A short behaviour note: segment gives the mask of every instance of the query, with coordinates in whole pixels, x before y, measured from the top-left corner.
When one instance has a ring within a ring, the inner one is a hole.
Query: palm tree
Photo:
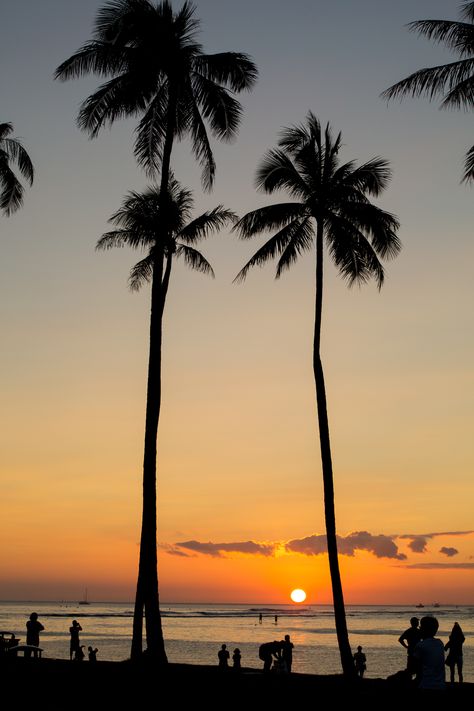
[[[323,287],[323,268],[324,242],[341,276],[351,285],[356,282],[363,283],[374,277],[380,289],[384,279],[384,270],[379,258],[393,257],[401,250],[396,231],[399,225],[395,217],[370,203],[369,196],[378,196],[388,183],[390,174],[387,162],[380,158],[375,158],[358,167],[352,161],[339,166],[340,133],[335,139],[328,123],[323,134],[318,119],[310,112],[305,124],[284,129],[276,149],[268,151],[258,168],[256,183],[258,189],[270,194],[283,189],[295,200],[262,207],[246,214],[235,226],[242,238],[249,238],[263,231],[274,232],[273,236],[257,251],[236,277],[237,281],[245,279],[249,269],[277,257],[277,278],[297,260],[300,255],[316,246],[315,275],[316,279],[315,319],[313,349],[313,366],[315,381],[324,491],[325,516],[329,562],[333,593],[336,629],[343,670],[346,675],[353,676],[354,669],[347,629],[337,550],[333,474],[324,377],[320,351]]]
[[[20,173],[31,185],[34,178],[34,169],[30,157],[18,139],[11,137],[13,130],[13,125],[10,123],[2,123],[0,126],[0,209],[6,216],[10,216],[14,212],[21,207],[23,200],[23,187],[10,166],[11,162],[15,163]]]
[[[136,132],[135,157],[151,176],[161,172],[159,199],[166,200],[170,178],[171,153],[175,139],[190,138],[193,152],[203,169],[202,178],[204,186],[211,189],[215,173],[215,164],[206,126],[215,137],[229,141],[235,137],[241,116],[241,107],[234,94],[252,88],[257,76],[256,66],[247,55],[233,52],[205,54],[196,39],[200,22],[194,17],[195,7],[187,1],[175,14],[171,4],[166,0],[155,4],[149,0],[111,0],[97,12],[93,38],[57,68],[55,76],[63,81],[93,73],[108,79],[82,103],[78,118],[78,125],[94,139],[102,128],[120,118],[141,116]],[[160,380],[155,375],[161,366],[150,362],[144,461],[144,494],[154,496],[156,475],[156,444],[159,415]],[[152,590],[144,594],[144,582],[139,571],[132,649],[132,657],[141,652],[141,622],[138,610],[145,608],[148,646],[151,650],[154,622],[159,616],[158,593],[151,603]],[[152,312],[166,297],[167,269],[171,264],[162,247],[172,241],[172,232],[155,244],[152,286]],[[152,319],[150,356],[159,358],[161,337],[155,333]],[[152,552],[155,542],[144,543],[142,537],[142,545]],[[140,552],[140,572],[146,565]],[[188,251],[184,256],[189,262],[192,253]],[[162,214],[168,207],[163,203]],[[167,226],[162,222],[161,233]],[[152,648],[160,644],[157,639]],[[161,329],[161,319],[156,327]]]
[[[390,99],[407,95],[418,97],[424,94],[431,100],[438,96],[442,97],[441,108],[464,108],[468,110],[474,108],[474,2],[464,2],[461,8],[462,21],[434,20],[420,20],[407,24],[410,30],[435,41],[443,43],[458,55],[459,59],[447,64],[420,69],[392,86],[382,93],[383,98]],[[466,153],[463,182],[474,181],[474,145]]]
[[[157,187],[150,187],[143,193],[132,192],[127,195],[120,209],[108,220],[118,226],[115,230],[105,233],[98,242],[97,249],[128,246],[135,249],[144,248],[149,253],[131,269],[130,285],[133,290],[139,289],[144,282],[151,281],[150,342],[147,391],[143,488],[143,509],[138,578],[134,614],[131,656],[136,660],[142,652],[143,618],[145,612],[147,651],[149,657],[161,664],[167,661],[163,638],[159,602],[157,566],[156,519],[156,444],[161,402],[161,376],[162,320],[171,272],[174,259],[181,258],[193,269],[213,276],[213,271],[209,263],[195,247],[197,242],[235,218],[233,213],[219,206],[190,221],[193,205],[192,194],[171,177],[167,194],[163,197]]]
[[[113,0],[98,10],[93,38],[56,69],[56,78],[67,80],[91,73],[110,78],[82,104],[78,118],[78,125],[93,138],[98,134],[101,128],[119,118],[141,116],[137,129],[134,152],[139,163],[152,175],[161,171],[161,192],[165,194],[169,176],[171,151],[176,138],[190,137],[194,155],[203,168],[203,185],[210,190],[215,176],[215,164],[205,123],[217,138],[228,141],[235,138],[241,115],[241,106],[232,94],[251,89],[257,78],[257,68],[246,54],[232,52],[205,54],[196,39],[199,22],[194,16],[195,6],[187,0],[176,14],[168,0],[155,4],[149,0]]]

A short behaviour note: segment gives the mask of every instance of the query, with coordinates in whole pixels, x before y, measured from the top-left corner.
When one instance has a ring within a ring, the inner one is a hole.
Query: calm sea
[[[288,633],[295,646],[293,668],[295,672],[327,674],[340,672],[332,608],[328,606],[319,606],[216,604],[180,604],[164,603],[162,607],[164,633],[169,661],[179,663],[216,664],[219,646],[225,642],[231,653],[236,646],[241,650],[243,666],[260,668],[262,664],[258,658],[258,648],[261,643],[281,639]],[[128,603],[92,603],[87,606],[62,602],[0,602],[0,630],[13,632],[25,642],[27,620],[31,611],[36,611],[45,629],[40,638],[45,656],[56,658],[69,658],[69,628],[74,618],[82,625],[81,643],[99,648],[98,660],[125,660],[129,655],[132,624],[132,605]],[[352,648],[362,645],[367,658],[367,676],[383,678],[405,667],[406,653],[396,640],[409,625],[409,617],[435,614],[440,624],[438,636],[446,642],[453,624],[457,620],[465,633],[464,658],[465,680],[474,682],[474,606],[447,606],[419,609],[407,606],[347,606],[347,618]],[[258,623],[261,612],[264,620]]]

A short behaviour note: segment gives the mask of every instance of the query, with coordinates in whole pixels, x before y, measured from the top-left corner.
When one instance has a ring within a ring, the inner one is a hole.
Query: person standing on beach
[[[414,674],[416,671],[416,664],[413,657],[413,653],[416,646],[421,639],[421,634],[419,626],[419,619],[413,616],[410,620],[410,627],[402,633],[398,640],[401,645],[407,650],[407,670],[410,674]]]
[[[31,613],[29,620],[26,623],[27,632],[26,637],[26,644],[34,646],[39,647],[39,638],[40,632],[44,630],[44,626],[38,621],[38,614],[35,612]],[[28,650],[25,656],[31,656],[31,650]]]
[[[281,660],[281,642],[277,641],[262,644],[259,649],[259,658],[264,661],[264,665],[263,670],[265,673],[270,672],[272,663],[274,656],[277,660]]]
[[[72,661],[75,656],[81,649],[80,641],[79,636],[79,632],[82,631],[82,627],[80,625],[77,620],[73,620],[72,626],[70,628],[70,660]]]
[[[233,658],[233,669],[237,671],[240,671],[241,667],[241,653],[240,651],[237,647],[236,649],[234,649],[232,660]]]
[[[291,674],[292,660],[292,656],[294,645],[290,640],[290,636],[287,634],[280,644],[281,646],[281,653],[283,662],[287,672]]]
[[[438,620],[432,616],[422,617],[420,624],[420,630],[422,639],[415,647],[413,655],[419,666],[420,676],[420,680],[418,685],[420,689],[445,689],[445,667],[444,646],[442,641],[435,636],[439,626]]]
[[[88,656],[89,662],[97,663],[97,654],[98,650],[97,648],[93,649],[92,646],[88,646]]]
[[[455,622],[452,629],[448,643],[444,646],[445,651],[449,651],[445,664],[450,668],[450,681],[453,685],[455,678],[455,667],[457,667],[458,672],[459,682],[463,683],[463,659],[462,646],[465,640],[465,638],[461,628],[458,622]]]
[[[357,646],[357,652],[353,656],[356,672],[359,678],[363,678],[366,667],[366,655],[362,651],[362,646]]]
[[[226,647],[226,644],[222,644],[222,646],[218,653],[219,664],[218,665],[220,669],[228,669],[228,661],[230,657],[230,654]]]

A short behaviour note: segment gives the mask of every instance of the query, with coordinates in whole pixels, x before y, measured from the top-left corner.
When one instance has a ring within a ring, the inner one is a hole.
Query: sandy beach
[[[446,691],[424,693],[417,689],[404,686],[392,680],[370,679],[349,683],[339,675],[324,675],[296,674],[286,675],[264,674],[258,669],[244,668],[241,673],[223,672],[211,666],[169,664],[164,670],[125,662],[80,663],[49,659],[31,660],[2,660],[0,672],[3,672],[2,699],[5,708],[23,708],[32,704],[50,709],[134,709],[144,707],[184,709],[199,706],[208,709],[226,708],[259,709],[268,706],[297,709],[308,700],[316,707],[327,702],[359,708],[376,708],[394,703],[405,708],[444,707],[470,707],[474,700],[474,683],[447,685]]]

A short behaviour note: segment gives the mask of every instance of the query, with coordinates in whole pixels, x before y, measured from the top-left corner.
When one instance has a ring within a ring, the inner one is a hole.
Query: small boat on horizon
[[[416,608],[423,608],[425,607],[424,604],[420,603],[416,605]]]
[[[86,587],[85,591],[84,598],[77,603],[80,605],[90,605],[90,603],[88,600],[88,591]]]

